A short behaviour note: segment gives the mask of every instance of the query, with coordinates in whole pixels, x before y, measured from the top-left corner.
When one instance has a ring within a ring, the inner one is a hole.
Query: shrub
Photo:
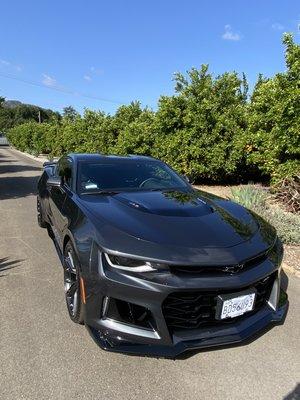
[[[36,122],[27,122],[10,129],[7,135],[9,142],[15,147],[22,151],[25,151],[30,153],[36,155],[43,153],[48,154],[53,152],[57,145],[58,139],[56,136],[57,130],[57,126],[53,123],[44,123],[40,124]]]
[[[264,211],[268,195],[267,191],[261,188],[256,187],[253,185],[245,185],[247,186],[232,187],[231,192],[234,200],[241,204],[247,208],[254,210],[258,210],[262,212]]]
[[[281,204],[285,207],[286,210],[296,213],[300,213],[300,175],[290,178],[286,178],[282,180],[272,187],[272,192],[274,195],[275,199],[279,200]]]
[[[156,152],[166,161],[182,172],[198,180],[223,181],[230,178],[237,178],[241,168],[245,173],[243,152],[241,139],[247,123],[246,116],[246,96],[247,86],[245,80],[240,78],[236,73],[225,73],[215,78],[208,71],[208,65],[203,65],[200,70],[193,69],[188,72],[186,76],[177,73],[175,77],[177,95],[170,98],[164,96],[160,100],[155,123],[157,134]]]
[[[124,129],[120,133],[113,149],[114,153],[122,155],[133,154],[137,154],[150,156],[154,154],[153,148],[155,141],[155,135],[152,129],[152,125],[147,122],[149,121],[135,121],[130,124]]]
[[[275,184],[284,178],[299,175],[300,169],[300,46],[295,43],[291,35],[285,35],[284,39],[287,69],[284,73],[276,74],[273,78],[265,79],[260,76],[249,102],[247,95],[248,85],[244,75],[240,76],[235,72],[214,76],[210,73],[207,64],[198,69],[193,68],[184,75],[179,73],[175,75],[175,96],[163,96],[159,99],[157,112],[153,112],[136,102],[121,106],[113,116],[100,111],[85,110],[82,116],[71,107],[64,108],[63,118],[53,118],[46,123],[29,122],[15,127],[9,131],[8,136],[11,143],[20,150],[38,153],[48,153],[55,157],[67,152],[92,152],[126,154],[131,153],[151,155],[160,158],[170,164],[180,172],[188,175],[196,182],[202,180],[218,182],[258,180],[265,178]]]
[[[277,206],[271,205],[269,201],[270,195],[266,190],[252,185],[242,186],[232,189],[232,197],[233,199],[247,208],[257,213],[275,227],[280,238],[285,243],[289,243],[300,244],[300,215],[294,214],[283,210]]]
[[[276,182],[286,177],[300,174],[300,93],[299,89],[300,85],[300,46],[295,44],[291,35],[286,34],[283,40],[286,50],[286,56],[287,72],[276,74],[273,78],[265,79],[260,76],[252,95],[249,110],[249,126],[245,133],[245,148],[247,155],[248,163],[257,165],[263,173],[271,177],[272,181]]]

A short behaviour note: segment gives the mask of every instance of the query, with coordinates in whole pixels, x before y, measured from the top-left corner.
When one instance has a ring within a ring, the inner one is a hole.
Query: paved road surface
[[[126,356],[102,351],[93,342],[84,327],[73,324],[69,319],[64,301],[62,269],[53,246],[45,230],[39,228],[36,223],[35,198],[35,185],[41,165],[7,148],[0,148],[0,342],[0,400],[39,399],[121,399],[178,399],[182,400],[231,399],[256,399],[269,400],[282,399],[295,389],[300,380],[300,279],[289,276],[288,291],[291,304],[285,324],[274,328],[253,342],[245,346],[198,353],[184,360],[171,360]]]

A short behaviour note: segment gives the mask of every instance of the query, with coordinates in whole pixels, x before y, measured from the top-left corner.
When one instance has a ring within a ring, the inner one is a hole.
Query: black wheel
[[[76,255],[72,245],[69,241],[64,250],[64,285],[66,301],[69,314],[72,321],[76,323],[83,324],[83,306],[81,297],[80,278],[80,272],[78,263]]]
[[[37,215],[38,225],[42,228],[47,228],[48,224],[47,223],[44,219],[42,213],[40,201],[39,197],[37,197]]]

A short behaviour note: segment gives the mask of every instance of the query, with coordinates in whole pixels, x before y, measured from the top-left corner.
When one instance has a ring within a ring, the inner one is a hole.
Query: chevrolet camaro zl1
[[[280,284],[280,267],[283,250],[274,228],[256,214],[233,202],[195,189],[181,176],[164,163],[151,157],[137,156],[109,156],[97,154],[69,154],[54,162],[45,163],[38,185],[37,205],[39,226],[47,228],[63,264],[66,303],[70,318],[77,323],[84,323],[93,338],[103,349],[133,354],[174,357],[188,350],[242,342],[274,323],[283,321],[287,307],[287,297]]]

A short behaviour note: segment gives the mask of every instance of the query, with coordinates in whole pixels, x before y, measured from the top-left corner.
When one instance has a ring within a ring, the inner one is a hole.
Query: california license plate
[[[253,310],[255,301],[256,293],[254,289],[250,291],[241,292],[234,294],[230,294],[222,295],[218,296],[217,305],[216,318],[219,319],[236,318],[234,317],[240,316],[248,312]]]

